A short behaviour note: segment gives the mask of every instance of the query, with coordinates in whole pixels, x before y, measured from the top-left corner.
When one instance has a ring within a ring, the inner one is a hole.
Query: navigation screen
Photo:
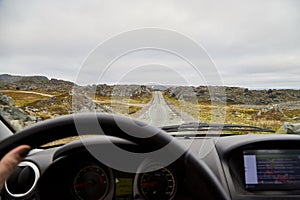
[[[285,190],[300,189],[300,150],[244,150],[243,153],[244,162],[245,180],[245,185],[247,189],[254,190]]]

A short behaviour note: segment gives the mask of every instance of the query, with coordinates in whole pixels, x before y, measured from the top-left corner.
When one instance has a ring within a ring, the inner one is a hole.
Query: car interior
[[[277,1],[271,0],[229,0],[225,1],[211,0],[181,1],[177,0],[149,1],[49,0],[0,0],[0,200],[220,200],[279,200],[300,199],[300,50],[300,0]],[[31,149],[10,173],[1,173],[4,168],[12,169],[5,161],[10,152],[21,145],[29,145]]]

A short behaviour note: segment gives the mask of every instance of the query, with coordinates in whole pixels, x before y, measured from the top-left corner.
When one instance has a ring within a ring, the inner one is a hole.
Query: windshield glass
[[[118,1],[116,5],[110,2],[88,0],[71,2],[63,0],[59,1],[23,1],[5,0],[0,2],[0,113],[17,131],[41,121],[63,115],[85,112],[96,112],[115,113],[135,118],[159,127],[196,122],[211,124],[243,125],[260,127],[274,130],[278,133],[284,133],[295,130],[300,120],[299,59],[300,54],[299,35],[299,1],[228,1],[224,2],[206,1],[193,1],[185,4],[181,1],[143,2]]]

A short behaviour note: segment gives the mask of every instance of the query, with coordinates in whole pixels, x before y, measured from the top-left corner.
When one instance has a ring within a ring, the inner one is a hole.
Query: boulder
[[[24,127],[35,123],[41,120],[41,118],[27,114],[23,109],[15,107],[12,98],[9,97],[0,93],[0,102],[1,100],[2,104],[0,104],[0,115],[6,120],[10,123],[15,130],[20,130],[24,128]],[[4,101],[4,105],[3,103]]]
[[[0,105],[7,106],[14,106],[14,103],[12,98],[5,95],[1,93],[0,94]]]
[[[300,123],[297,123],[285,122],[283,126],[287,133],[290,134],[300,134]]]

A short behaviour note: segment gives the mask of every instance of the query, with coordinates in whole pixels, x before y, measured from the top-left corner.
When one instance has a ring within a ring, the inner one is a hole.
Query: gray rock
[[[287,133],[290,134],[300,134],[300,123],[297,123],[285,122],[283,126]]]
[[[0,105],[13,106],[14,106],[14,103],[12,98],[5,95],[1,93],[0,94]]]
[[[73,100],[72,111],[73,113],[92,112],[101,112],[112,113],[112,111],[111,107],[107,106],[103,106],[98,104],[94,102],[93,101],[88,95],[80,93],[75,93],[77,94],[73,94]]]
[[[10,100],[4,105],[0,105],[0,115],[4,117],[4,119],[8,121],[12,126],[15,130],[20,130],[24,128],[24,127],[35,123],[41,120],[39,117],[32,116],[27,114],[23,109],[15,107],[14,106],[13,100],[9,97],[0,93],[0,99]]]

